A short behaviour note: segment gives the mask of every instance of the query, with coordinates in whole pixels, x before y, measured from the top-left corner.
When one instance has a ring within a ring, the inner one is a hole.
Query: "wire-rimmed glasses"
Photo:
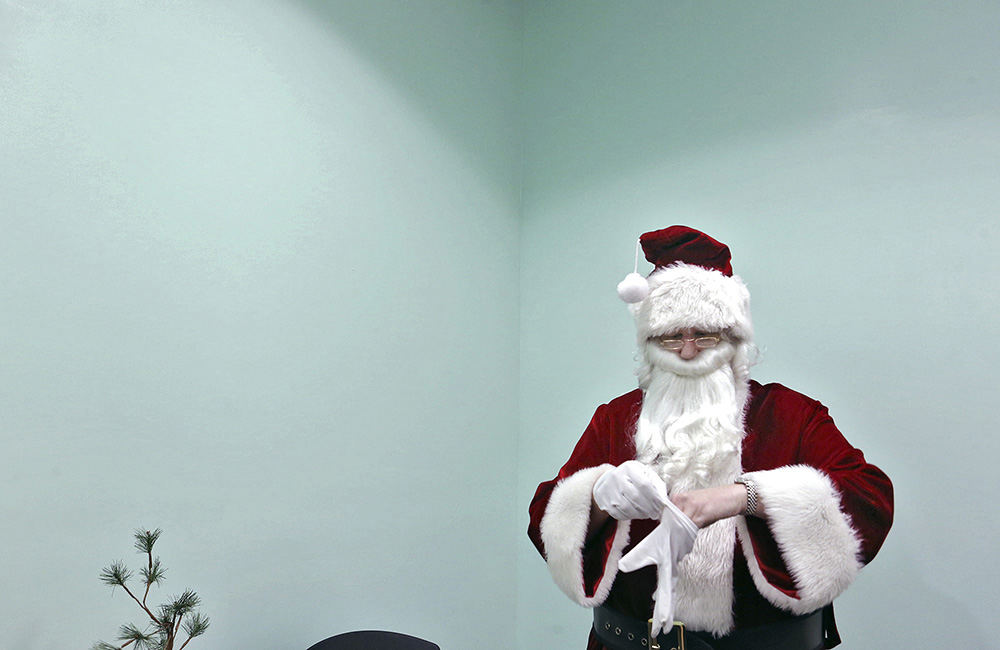
[[[680,334],[664,335],[653,337],[650,340],[654,341],[663,348],[672,351],[676,351],[681,350],[684,346],[686,341],[693,341],[695,345],[698,349],[705,349],[717,346],[722,341],[722,332],[718,333],[702,334],[691,337],[686,337]]]

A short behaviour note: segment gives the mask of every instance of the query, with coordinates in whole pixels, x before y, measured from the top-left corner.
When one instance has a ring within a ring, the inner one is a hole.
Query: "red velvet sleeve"
[[[884,541],[892,522],[893,512],[893,489],[889,479],[878,467],[867,462],[862,452],[849,443],[835,425],[826,407],[818,402],[777,384],[771,384],[754,391],[747,422],[748,435],[744,442],[743,465],[746,472],[773,470],[772,486],[788,480],[779,490],[782,494],[782,519],[790,525],[785,530],[794,530],[796,508],[803,508],[802,523],[808,522],[808,512],[817,504],[804,495],[796,506],[796,480],[803,477],[793,469],[807,466],[818,471],[832,483],[834,512],[839,511],[857,540],[855,557],[853,552],[842,558],[847,573],[850,561],[862,566],[873,559]],[[757,566],[770,586],[793,599],[802,597],[802,580],[808,581],[812,572],[808,556],[801,555],[805,549],[782,548],[773,529],[777,522],[772,515],[771,522],[749,517],[746,522]],[[795,570],[790,570],[786,561],[788,552],[796,553],[805,558]],[[836,576],[822,576],[823,581],[836,582]],[[785,543],[797,537],[785,532]],[[837,544],[836,548],[846,548],[850,544]],[[797,572],[800,580],[792,579]]]
[[[840,493],[842,510],[850,518],[852,526],[859,535],[861,543],[861,560],[865,565],[874,558],[884,542],[893,521],[893,487],[891,481],[881,469],[867,462],[862,451],[850,445],[835,425],[826,407],[817,402],[804,428],[798,462],[818,468],[829,476]]]
[[[542,533],[542,521],[549,507],[553,491],[563,482],[580,472],[606,464],[617,465],[631,458],[634,454],[631,448],[631,438],[627,431],[632,424],[640,397],[639,390],[597,408],[591,420],[566,463],[562,466],[555,478],[544,482],[539,485],[529,506],[530,520],[528,530],[529,537],[536,548],[548,562],[550,555],[545,548]],[[608,561],[616,553],[615,544],[621,546],[622,537],[618,522],[609,519],[600,529],[589,531],[581,548],[582,594],[583,598],[593,598],[604,580],[612,577],[616,570],[609,570]],[[586,496],[589,509],[589,492]]]
[[[610,426],[608,420],[608,405],[601,405],[596,411],[569,458],[559,471],[556,477],[539,485],[529,506],[530,521],[528,531],[529,537],[542,556],[546,555],[540,532],[540,525],[553,490],[559,482],[581,470],[601,465],[610,461]],[[587,541],[583,548],[583,564],[584,592],[587,597],[593,597],[604,570],[610,552],[615,529],[615,520],[608,520],[600,530],[589,532]]]
[[[582,469],[597,466],[608,461],[609,455],[607,431],[607,405],[601,405],[596,410],[583,434],[577,443],[570,457],[553,479],[543,482],[538,486],[529,506],[530,521],[527,535],[544,558],[545,553],[540,534],[540,523],[552,491],[560,481]]]

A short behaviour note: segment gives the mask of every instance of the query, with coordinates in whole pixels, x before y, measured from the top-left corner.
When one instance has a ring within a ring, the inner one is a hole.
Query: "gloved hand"
[[[662,512],[659,525],[627,554],[620,559],[618,565],[621,571],[630,572],[642,567],[655,564],[657,568],[657,586],[654,593],[653,628],[652,633],[654,637],[664,630],[669,630],[674,624],[674,609],[673,592],[677,577],[677,565],[693,548],[698,529],[694,522],[680,511],[672,502],[668,501]]]
[[[593,498],[598,507],[616,520],[641,519],[657,519],[668,502],[666,485],[656,472],[648,466],[636,460],[630,460],[602,475],[595,484],[593,490]]]

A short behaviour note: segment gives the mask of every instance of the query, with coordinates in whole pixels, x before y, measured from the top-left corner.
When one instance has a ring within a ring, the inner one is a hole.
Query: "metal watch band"
[[[745,486],[747,494],[747,505],[742,515],[749,516],[753,516],[756,512],[758,501],[757,485],[754,480],[742,474],[740,477],[736,479],[736,483],[742,484]]]

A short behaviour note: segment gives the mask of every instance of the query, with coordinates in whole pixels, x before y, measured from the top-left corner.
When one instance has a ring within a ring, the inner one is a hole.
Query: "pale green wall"
[[[735,268],[750,285],[758,337],[767,354],[755,374],[760,379],[785,383],[825,402],[847,436],[890,474],[897,489],[897,521],[881,554],[837,605],[845,649],[995,647],[993,630],[1000,572],[993,561],[1000,483],[994,479],[1000,444],[993,404],[1000,353],[997,311],[1000,170],[1000,4],[975,2],[580,2],[526,3],[526,150],[522,232],[521,422],[519,496],[525,510],[534,487],[563,463],[597,405],[634,387],[632,326],[614,286],[632,268],[635,237],[646,230],[681,222],[705,229],[733,247]],[[526,540],[519,547],[518,648],[582,647],[590,617],[561,594]]]
[[[160,525],[168,594],[195,587],[215,623],[191,649],[302,649],[331,634],[357,628],[393,628],[434,639],[447,648],[467,647],[470,638],[487,638],[499,650],[513,645],[517,369],[520,11],[517,3],[324,3],[244,1],[96,2],[18,0],[0,4],[0,522],[0,647],[22,650],[83,648],[139,618],[131,601],[98,583],[98,571],[112,559],[140,560],[131,547],[132,528]]]
[[[1000,521],[988,505],[1000,501],[991,461],[1000,451],[990,407],[998,361],[996,304],[1000,78],[993,3],[497,2],[77,2],[21,0],[0,5],[0,503],[3,535],[0,646],[32,650],[86,647],[133,616],[129,601],[99,585],[96,572],[111,558],[135,559],[128,536],[136,525],[162,526],[168,593],[195,586],[215,623],[195,648],[294,649],[344,629],[381,626],[427,636],[448,649],[581,647],[589,617],[557,591],[523,534],[529,495],[566,457],[595,405],[633,386],[631,324],[613,286],[631,267],[635,235],[676,221],[702,227],[732,245],[737,269],[750,284],[765,359],[756,376],[786,383],[827,402],[844,431],[897,481],[898,519],[884,552],[837,606],[847,649],[925,647],[945,638],[965,647],[988,647],[1000,573],[987,559]]]

